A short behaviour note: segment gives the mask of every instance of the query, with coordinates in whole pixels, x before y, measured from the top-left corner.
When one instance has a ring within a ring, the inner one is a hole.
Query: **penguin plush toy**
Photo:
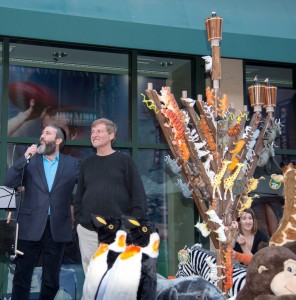
[[[123,227],[121,219],[110,217],[104,217],[100,216],[92,215],[92,219],[95,226],[97,228],[99,244],[98,250],[95,252],[90,261],[85,278],[83,287],[83,291],[82,300],[91,300],[96,298],[97,291],[100,286],[102,280],[106,275],[116,259],[120,253],[122,253],[126,248],[126,237],[127,233],[123,229]]]
[[[123,217],[122,219],[125,227],[128,233],[127,240],[128,245],[125,251],[118,256],[112,268],[109,272],[108,280],[103,298],[103,300],[112,300],[116,299],[125,300],[148,300],[155,299],[157,282],[156,275],[156,268],[160,239],[154,224],[146,219],[143,219],[131,217]]]

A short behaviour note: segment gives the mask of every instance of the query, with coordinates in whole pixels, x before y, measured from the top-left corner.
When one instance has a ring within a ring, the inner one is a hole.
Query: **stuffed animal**
[[[129,217],[123,217],[123,222],[128,232],[127,244],[129,244],[124,252],[119,255],[112,268],[108,273],[108,279],[102,299],[105,300],[112,300],[116,299],[125,300],[150,300],[155,299],[157,281],[156,280],[156,266],[160,239],[154,224],[145,219]]]
[[[261,300],[282,299],[280,300],[296,299],[296,241],[285,244],[282,246],[269,246],[260,250],[254,255],[250,264],[248,267],[246,278],[246,284],[237,295],[236,300]]]
[[[114,262],[120,253],[122,253],[126,248],[126,232],[122,228],[122,223],[120,219],[112,217],[105,217],[94,215],[92,215],[92,219],[94,224],[98,231],[98,239],[100,242],[98,249],[91,258],[87,271],[83,287],[83,291],[82,300],[88,300],[95,299],[96,294],[102,280],[106,275],[108,271],[113,265]]]
[[[190,276],[182,278],[177,278],[169,280],[159,275],[158,274],[157,281],[157,294],[155,300],[179,300],[183,299],[190,300],[194,300],[198,299],[203,300],[210,299],[221,300],[225,300],[223,293],[212,283],[200,276]]]

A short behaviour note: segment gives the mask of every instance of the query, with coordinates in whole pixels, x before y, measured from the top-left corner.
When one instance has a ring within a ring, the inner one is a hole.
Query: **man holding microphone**
[[[79,169],[79,161],[72,157],[64,155],[60,152],[63,146],[65,138],[61,129],[57,126],[53,124],[44,128],[40,137],[40,148],[35,145],[30,146],[22,156],[8,170],[5,178],[4,185],[15,189],[21,186],[25,188],[24,198],[19,209],[18,220],[19,226],[18,245],[17,249],[25,254],[17,257],[15,262],[16,264],[15,273],[13,281],[12,300],[25,300],[29,298],[32,274],[41,252],[43,253],[42,276],[40,299],[45,300],[53,299],[59,289],[59,273],[62,261],[64,251],[65,243],[72,240],[71,198],[74,187],[78,177]]]

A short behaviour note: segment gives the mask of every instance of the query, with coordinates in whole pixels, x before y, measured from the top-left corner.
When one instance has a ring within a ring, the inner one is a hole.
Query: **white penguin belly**
[[[122,259],[118,258],[111,269],[106,288],[103,300],[137,300],[137,294],[141,276],[141,267],[142,253],[139,253],[127,259]]]

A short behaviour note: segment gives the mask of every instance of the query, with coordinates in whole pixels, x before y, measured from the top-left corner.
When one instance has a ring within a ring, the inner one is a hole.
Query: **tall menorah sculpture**
[[[270,85],[268,80],[263,84],[259,84],[258,78],[254,78],[254,84],[248,88],[253,113],[250,119],[248,112],[237,111],[228,105],[227,95],[220,92],[221,67],[220,50],[219,42],[222,38],[222,18],[213,13],[211,18],[206,19],[206,28],[212,51],[212,88],[208,87],[206,91],[206,100],[203,102],[201,94],[196,101],[187,97],[187,91],[183,91],[181,99],[182,109],[178,104],[169,87],[163,87],[159,95],[150,82],[145,92],[149,100],[144,99],[148,108],[153,110],[167,141],[173,156],[170,160],[174,162],[187,184],[194,202],[204,223],[196,225],[204,236],[210,236],[217,253],[217,263],[224,267],[218,268],[220,281],[219,286],[226,294],[231,287],[232,265],[231,250],[237,235],[237,228],[233,228],[232,224],[243,210],[250,207],[253,199],[249,194],[255,190],[260,179],[253,178],[256,167],[260,163],[263,156],[274,155],[273,148],[275,137],[280,129],[280,122],[275,120],[273,114],[276,103],[277,88]]]

